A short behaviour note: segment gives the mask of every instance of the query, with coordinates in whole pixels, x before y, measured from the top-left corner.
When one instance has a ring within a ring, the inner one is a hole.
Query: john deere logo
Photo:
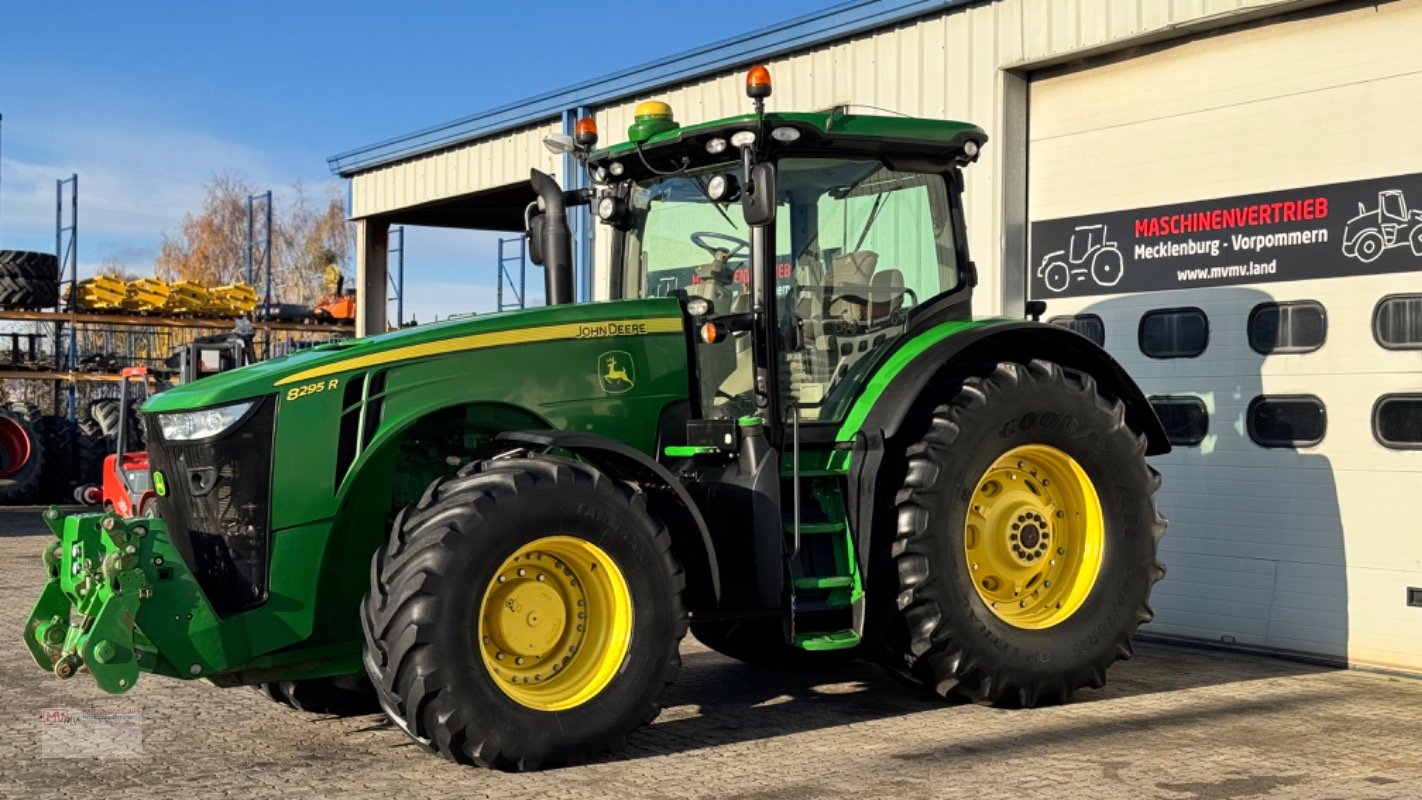
[[[598,369],[597,373],[603,390],[609,394],[619,394],[627,392],[634,387],[636,378],[635,374],[634,363],[630,354],[624,351],[608,351],[598,357]]]

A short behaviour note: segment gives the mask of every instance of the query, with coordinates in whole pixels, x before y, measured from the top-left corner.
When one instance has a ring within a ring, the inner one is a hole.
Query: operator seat
[[[791,354],[788,365],[790,382],[798,402],[807,406],[806,416],[815,417],[814,407],[824,400],[841,374],[890,335],[882,330],[883,326],[896,320],[906,295],[903,273],[896,269],[878,269],[879,254],[869,250],[860,250],[834,256],[821,285],[802,295],[796,304],[797,319],[805,344],[802,350]]]
[[[710,262],[694,267],[693,271],[696,281],[686,287],[685,291],[688,298],[699,297],[710,301],[715,314],[727,313],[732,296],[729,287],[732,282],[734,272],[729,263],[730,254],[728,250],[718,248]]]

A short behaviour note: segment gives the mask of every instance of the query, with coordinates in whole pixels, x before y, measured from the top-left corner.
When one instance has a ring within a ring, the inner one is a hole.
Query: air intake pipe
[[[542,256],[533,260],[545,268],[545,303],[550,306],[573,303],[573,284],[571,234],[567,219],[564,193],[554,177],[532,168],[530,179],[532,186],[538,197],[537,205],[539,213],[532,216],[527,234],[530,238],[530,252]]]

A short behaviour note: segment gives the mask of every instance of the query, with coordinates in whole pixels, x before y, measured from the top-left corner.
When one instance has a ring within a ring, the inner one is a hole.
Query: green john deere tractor
[[[665,103],[643,103],[626,143],[597,151],[590,123],[550,142],[584,161],[594,188],[568,191],[535,170],[529,218],[531,253],[546,270],[548,307],[430,325],[315,348],[171,389],[144,406],[158,517],[45,514],[58,540],[44,549],[48,582],[23,635],[38,664],[64,678],[86,669],[105,691],[124,692],[144,672],[256,688],[300,710],[359,714],[380,709],[416,742],[455,761],[516,770],[567,763],[614,748],[657,715],[687,628],[707,646],[744,661],[788,668],[849,656],[875,659],[931,692],[1022,706],[1066,701],[1079,687],[1098,687],[1145,620],[1163,523],[1153,503],[1159,480],[1145,459],[1169,446],[1147,399],[1117,364],[1083,336],[1033,321],[969,318],[975,274],[964,235],[961,176],[987,138],[975,125],[845,112],[764,113],[769,77],[761,67],[748,75],[755,113],[679,128]],[[591,204],[612,242],[611,301],[572,305],[568,207]]]

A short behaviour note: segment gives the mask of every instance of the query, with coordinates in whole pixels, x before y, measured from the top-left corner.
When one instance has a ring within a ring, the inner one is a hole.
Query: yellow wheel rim
[[[1101,565],[1104,546],[1104,522],[1099,497],[1089,477],[1074,459],[1054,447],[1039,444],[1016,447],[997,458],[978,481],[968,509],[964,535],[964,551],[976,593],[996,616],[1017,628],[1046,629],[1062,623],[1080,607],[1095,584]]]
[[[632,627],[631,593],[620,569],[602,549],[588,541],[570,536],[551,536],[538,539],[519,548],[504,561],[484,591],[478,618],[479,649],[484,665],[500,689],[519,704],[542,711],[557,711],[579,706],[600,693],[613,678],[628,652]]]

